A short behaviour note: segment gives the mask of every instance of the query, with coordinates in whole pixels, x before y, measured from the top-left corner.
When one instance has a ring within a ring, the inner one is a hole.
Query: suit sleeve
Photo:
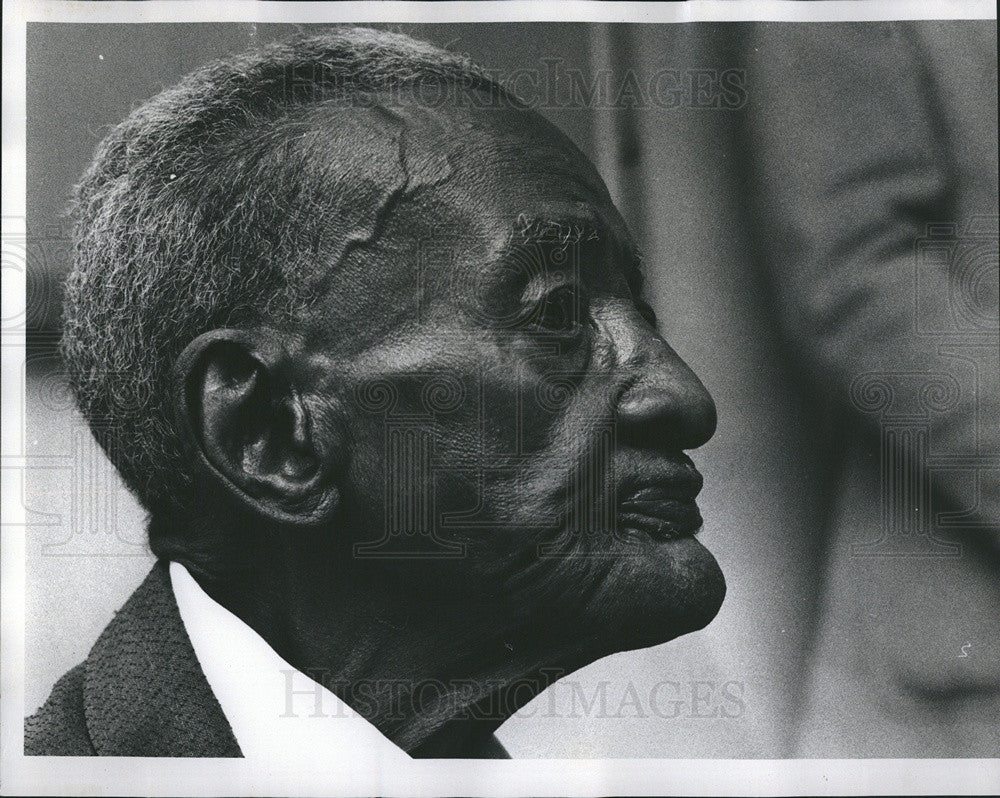
[[[39,710],[25,720],[24,752],[26,756],[95,756],[96,752],[90,740],[85,721],[83,705],[83,687],[84,665],[82,663],[66,673],[55,685],[50,696]]]

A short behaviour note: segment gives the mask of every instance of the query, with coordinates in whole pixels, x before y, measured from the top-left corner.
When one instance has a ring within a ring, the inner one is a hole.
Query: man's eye
[[[641,299],[638,299],[634,302],[640,314],[649,325],[655,328],[657,325],[657,318],[655,313],[651,306]]]
[[[541,331],[565,334],[575,333],[582,322],[586,309],[578,292],[568,287],[564,287],[549,292],[541,301],[532,315],[531,320],[532,325]]]

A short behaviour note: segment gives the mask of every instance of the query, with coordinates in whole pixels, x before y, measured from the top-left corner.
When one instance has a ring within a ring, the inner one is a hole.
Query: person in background
[[[794,756],[849,757],[996,756],[1000,749],[1000,458],[1000,413],[997,263],[997,54],[995,26],[953,22],[932,24],[754,25],[742,41],[749,101],[735,139],[757,264],[768,290],[765,296],[797,367],[836,417],[840,476],[827,520],[821,597],[794,734]]]

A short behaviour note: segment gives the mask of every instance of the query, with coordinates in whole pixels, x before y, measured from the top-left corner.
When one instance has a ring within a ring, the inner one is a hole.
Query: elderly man
[[[26,726],[26,753],[45,755],[219,756],[318,755],[360,762],[359,757],[504,755],[492,731],[555,678],[611,653],[661,643],[708,624],[724,599],[725,583],[713,556],[697,541],[699,474],[683,451],[703,444],[715,430],[715,407],[702,384],[658,335],[650,309],[639,298],[641,278],[635,246],[592,165],[566,137],[462,58],[396,34],[339,29],[214,63],[139,108],[106,139],[78,189],[76,261],[68,282],[64,351],[78,403],[99,442],[149,513],[149,541],[159,563],[97,641],[87,660],[66,674]]]

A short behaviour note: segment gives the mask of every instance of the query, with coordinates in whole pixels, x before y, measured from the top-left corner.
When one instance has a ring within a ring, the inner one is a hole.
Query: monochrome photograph
[[[3,795],[480,795],[997,793],[1000,782],[1000,360],[996,16],[992,3],[748,3],[542,3],[519,15],[504,4],[400,3],[35,3],[4,9]]]

